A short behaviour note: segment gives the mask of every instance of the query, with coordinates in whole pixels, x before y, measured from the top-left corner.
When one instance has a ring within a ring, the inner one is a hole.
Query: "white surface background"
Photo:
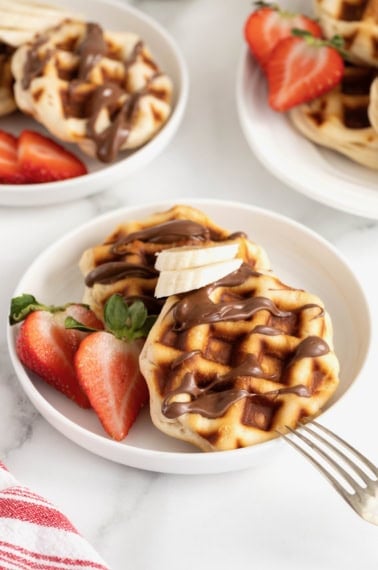
[[[186,115],[178,134],[162,156],[118,186],[94,197],[61,205],[41,208],[0,208],[0,231],[2,278],[0,312],[2,325],[0,340],[0,457],[18,479],[53,502],[66,513],[79,530],[97,549],[113,570],[174,570],[248,568],[253,566],[262,570],[280,569],[333,570],[376,570],[378,563],[378,529],[358,518],[319,474],[290,448],[283,446],[279,454],[257,468],[229,474],[201,476],[176,476],[145,472],[115,464],[90,454],[64,438],[41,418],[20,389],[7,354],[5,331],[10,299],[17,282],[35,256],[54,240],[98,214],[118,207],[165,199],[177,201],[186,196],[233,199],[268,208],[286,215],[312,228],[332,243],[345,255],[369,297],[374,322],[378,317],[376,270],[378,243],[378,223],[323,206],[293,191],[271,176],[251,154],[240,129],[235,106],[235,75],[242,42],[242,25],[251,7],[250,0],[149,0],[132,2],[164,25],[179,42],[189,66],[191,89]],[[364,372],[346,396],[327,416],[327,423],[378,463],[377,439],[378,359],[376,352],[376,329],[374,324],[373,350]]]

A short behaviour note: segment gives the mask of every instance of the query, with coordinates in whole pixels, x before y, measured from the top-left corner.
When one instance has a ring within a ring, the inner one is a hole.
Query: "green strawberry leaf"
[[[16,324],[24,320],[30,313],[41,310],[47,311],[53,313],[63,311],[73,303],[69,303],[63,306],[50,306],[42,304],[32,295],[28,294],[22,294],[22,295],[12,298],[10,307],[9,324],[12,325]]]
[[[95,332],[101,329],[92,328],[78,321],[74,318],[70,316],[69,316],[65,318],[64,324],[66,329],[73,329],[78,330],[84,332]]]
[[[106,303],[104,309],[104,318],[106,330],[112,333],[119,339],[129,341],[141,338],[146,337],[156,319],[156,316],[149,316],[146,308],[143,302],[139,300],[136,301],[129,306],[123,297],[119,294],[115,294],[110,297]]]

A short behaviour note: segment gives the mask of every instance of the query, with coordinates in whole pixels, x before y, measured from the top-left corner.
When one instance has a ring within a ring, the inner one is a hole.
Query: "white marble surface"
[[[373,350],[363,373],[351,390],[327,415],[327,425],[335,429],[378,463],[378,381],[375,322],[378,317],[378,300],[375,281],[378,246],[378,223],[325,207],[293,191],[271,176],[251,154],[240,130],[235,107],[235,73],[242,41],[240,29],[250,6],[250,0],[147,0],[132,2],[162,23],[180,43],[190,69],[191,89],[186,115],[178,134],[162,156],[118,186],[94,197],[61,205],[42,208],[0,208],[0,256],[3,273],[1,289],[0,319],[3,324],[0,333],[0,457],[18,479],[58,505],[103,556],[113,570],[174,570],[248,568],[253,566],[262,570],[304,568],[308,570],[376,570],[378,563],[378,529],[358,518],[318,473],[289,447],[284,447],[280,454],[256,468],[228,474],[200,476],[177,476],[145,472],[119,465],[93,455],[67,440],[38,414],[20,389],[7,354],[5,331],[10,298],[19,279],[35,256],[57,238],[100,213],[122,206],[139,204],[164,198],[175,201],[184,197],[201,197],[234,199],[278,211],[312,228],[336,246],[346,257],[368,295],[374,323]]]

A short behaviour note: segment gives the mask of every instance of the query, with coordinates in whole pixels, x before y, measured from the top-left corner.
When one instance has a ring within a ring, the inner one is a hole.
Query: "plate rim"
[[[252,73],[258,74],[260,72],[250,53],[247,45],[243,45],[240,51],[237,65],[235,95],[237,111],[240,126],[244,136],[250,148],[256,157],[267,170],[279,180],[284,183],[292,189],[319,203],[343,212],[370,219],[378,219],[378,185],[377,183],[376,205],[373,197],[369,202],[369,207],[363,207],[364,202],[361,199],[361,190],[363,190],[363,185],[357,186],[351,181],[342,176],[342,172],[339,179],[335,177],[328,171],[322,171],[322,182],[327,181],[328,185],[342,183],[347,191],[354,193],[358,191],[360,194],[356,203],[343,203],[341,199],[336,199],[332,192],[326,194],[315,192],[307,185],[297,177],[278,165],[277,161],[272,160],[269,155],[263,151],[260,144],[253,136],[247,125],[248,107],[243,86],[246,76],[248,68],[252,68]],[[317,145],[303,136],[304,143],[311,145],[317,151]],[[367,189],[373,196],[375,189]],[[374,209],[371,208],[371,201],[373,201]]]
[[[188,452],[178,451],[163,451],[139,447],[117,442],[95,433],[80,425],[55,408],[40,392],[36,387],[18,358],[15,349],[15,328],[7,323],[7,348],[14,371],[21,386],[34,406],[53,427],[71,441],[97,455],[121,464],[149,471],[180,474],[218,473],[236,470],[251,466],[249,458],[255,448],[265,451],[278,443],[279,439],[270,440],[254,446],[238,449],[208,453],[198,450]],[[337,248],[318,233],[297,221],[268,209],[238,201],[217,199],[195,198],[188,197],[178,201],[172,200],[157,201],[126,207],[118,208],[91,218],[79,226],[66,233],[42,250],[21,276],[12,294],[12,297],[23,293],[23,284],[38,263],[68,240],[72,240],[78,235],[83,235],[96,226],[126,216],[132,216],[134,212],[147,209],[154,211],[172,206],[176,203],[188,204],[197,207],[205,206],[238,207],[258,215],[267,217],[271,220],[277,220],[305,234],[319,243],[328,250],[342,263],[360,294],[366,319],[367,341],[360,367],[351,384],[331,407],[322,411],[322,416],[333,410],[354,386],[357,379],[361,375],[367,364],[372,345],[372,316],[364,289],[344,256]],[[88,441],[85,446],[81,441],[82,437]],[[228,462],[222,459],[232,457],[233,461]],[[74,436],[67,434],[67,430],[73,432]],[[117,458],[111,457],[114,451]],[[94,451],[94,446],[101,447]],[[221,469],[217,463],[222,463]]]
[[[89,172],[82,176],[65,180],[42,183],[24,184],[0,184],[0,205],[9,206],[34,206],[64,202],[86,197],[106,190],[105,180],[109,175],[109,169],[112,169],[112,176],[120,176],[120,172],[126,167],[124,161],[127,161],[129,175],[138,169],[140,161],[146,157],[146,164],[155,158],[159,153],[160,148],[164,149],[176,133],[182,120],[188,102],[190,83],[188,66],[180,46],[171,33],[152,17],[136,7],[118,0],[94,0],[99,4],[110,5],[126,14],[132,14],[159,33],[169,47],[172,55],[177,63],[179,82],[178,80],[177,100],[168,121],[155,136],[141,147],[137,149],[129,156],[115,163],[111,163],[100,170]],[[83,193],[77,198],[73,196],[67,199],[50,198],[50,194],[57,190],[63,194],[72,187],[84,185],[90,186],[94,181],[100,188],[95,191]],[[33,200],[32,198],[42,192],[47,192],[47,197]],[[63,6],[66,4],[65,0],[59,0],[59,4]],[[21,198],[12,199],[17,193]],[[23,199],[31,201],[22,203]],[[58,141],[55,136],[54,140]]]

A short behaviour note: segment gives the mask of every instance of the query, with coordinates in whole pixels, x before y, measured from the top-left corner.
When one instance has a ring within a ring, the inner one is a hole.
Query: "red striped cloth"
[[[109,568],[91,546],[78,532],[66,517],[50,503],[27,488],[19,484],[2,463],[0,463],[0,570],[109,570]]]

